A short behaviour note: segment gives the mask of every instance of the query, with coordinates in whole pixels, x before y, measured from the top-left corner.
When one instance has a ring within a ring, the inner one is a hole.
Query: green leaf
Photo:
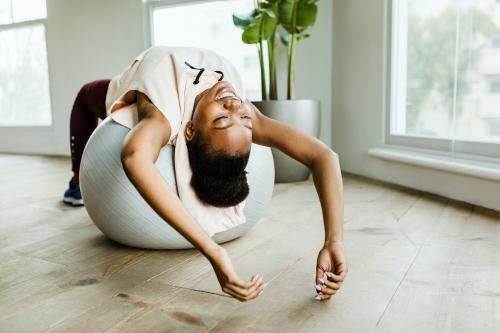
[[[268,16],[272,18],[276,18],[277,17],[273,10],[269,8],[262,8],[262,12],[266,14]]]
[[[261,35],[262,40],[266,40],[270,38],[275,31],[278,21],[277,17],[272,17],[265,15],[264,14],[262,22],[262,37]]]
[[[254,9],[253,11],[245,15],[243,15],[233,14],[233,21],[234,25],[240,28],[244,29],[250,25],[254,19],[255,13]]]
[[[293,31],[292,23],[293,19],[293,12],[294,4],[299,0],[283,0],[279,2],[279,19],[280,23],[285,29],[287,31],[290,33],[294,32]]]
[[[254,17],[252,23],[247,26],[244,30],[242,37],[242,42],[249,44],[255,44],[261,41],[269,39],[272,35],[275,32],[278,20],[263,13],[261,13]]]
[[[317,6],[316,4],[317,0],[282,0],[279,4],[279,20],[281,25],[290,33],[295,33],[308,27],[314,25],[316,19],[317,13]],[[295,14],[295,27],[293,24],[293,20]]]
[[[259,15],[255,17],[251,24],[247,26],[244,30],[242,34],[242,41],[247,44],[255,44],[260,42],[261,41],[260,34],[260,27],[262,20],[262,15],[259,14]]]
[[[315,2],[305,1],[299,1],[297,8],[296,25],[303,28],[309,27],[314,25],[316,20],[317,12],[317,6]]]

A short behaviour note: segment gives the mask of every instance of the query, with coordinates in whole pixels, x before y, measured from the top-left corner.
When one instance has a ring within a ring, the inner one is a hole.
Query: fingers
[[[323,286],[324,286],[331,289],[338,290],[340,287],[342,283],[343,282],[333,282],[329,280],[324,280],[324,282]]]
[[[334,287],[329,286],[325,283],[324,285],[316,285],[316,289],[318,293],[320,292],[324,294],[333,295],[339,290],[340,286],[338,285],[337,285]]]
[[[327,275],[328,280],[336,282],[343,282],[347,272],[347,266],[344,264],[340,264],[342,265],[339,265],[337,270],[337,274],[336,274],[332,272],[328,272],[324,273]]]
[[[324,294],[318,294],[315,298],[316,300],[321,301],[328,300],[330,299],[332,295]]]
[[[322,283],[321,281],[321,277],[322,279],[325,273],[324,270],[319,267],[316,267],[316,284]]]
[[[344,276],[339,275],[331,272],[326,272],[325,274],[327,278],[327,280],[334,282],[339,283],[343,282]]]
[[[347,272],[347,269],[345,265],[342,265],[339,269],[338,274],[334,274],[333,272],[324,272],[325,276],[316,280],[320,282],[315,286],[318,294],[315,298],[317,300],[327,300],[329,299],[338,292],[345,277]]]
[[[263,284],[263,278],[258,276],[259,275],[254,275],[250,281],[246,283],[238,279],[233,281],[229,281],[223,288],[223,291],[229,294],[235,298],[241,301],[247,301],[256,298],[264,289],[267,284]]]
[[[249,282],[245,282],[237,277],[234,280],[230,281],[231,284],[239,288],[246,289],[247,289],[254,285],[256,281],[256,279],[260,276],[257,274],[252,277],[252,278]]]
[[[249,283],[244,283],[244,285],[242,288],[241,284],[234,283],[230,282],[228,285],[229,288],[243,297],[247,297],[250,294],[257,288],[262,285],[262,281],[263,282],[261,277],[259,277],[253,281],[249,281]]]

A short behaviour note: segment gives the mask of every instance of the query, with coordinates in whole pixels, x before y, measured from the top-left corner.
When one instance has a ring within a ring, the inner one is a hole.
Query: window
[[[392,0],[391,85],[391,109],[387,142],[457,152],[500,156],[500,134],[498,128],[500,120],[500,52],[498,48],[500,28],[500,4],[494,0]]]
[[[251,11],[254,7],[252,0],[230,0],[228,1],[217,1],[178,5],[168,5],[163,2],[155,2],[151,4],[152,34],[152,45],[161,45],[192,46],[210,49],[227,58],[238,70],[242,77],[247,99],[260,99],[261,95],[260,86],[260,70],[257,50],[255,45],[244,44],[241,40],[241,30],[232,24],[232,13],[246,13]]]
[[[46,126],[51,125],[52,119],[50,101],[47,55],[45,36],[46,0],[0,0],[0,75],[2,79],[0,83],[0,126]]]

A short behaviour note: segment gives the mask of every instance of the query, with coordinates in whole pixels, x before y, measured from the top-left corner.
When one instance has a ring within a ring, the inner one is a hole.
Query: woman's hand
[[[226,293],[243,302],[256,298],[264,289],[268,285],[263,283],[263,279],[257,275],[252,276],[252,278],[249,282],[245,282],[239,278],[235,272],[226,250],[222,246],[217,246],[207,257],[212,265],[222,289]]]
[[[316,290],[318,294],[314,299],[321,300],[327,300],[338,291],[348,271],[347,264],[344,256],[343,243],[339,242],[329,244],[325,244],[319,252],[317,261],[316,272]]]

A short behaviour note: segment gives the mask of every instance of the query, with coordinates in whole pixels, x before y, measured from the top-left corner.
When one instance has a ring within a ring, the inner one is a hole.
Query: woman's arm
[[[144,94],[138,92],[137,102],[139,121],[126,137],[121,154],[121,158],[125,173],[146,201],[163,219],[167,221],[207,257],[217,248],[217,244],[210,238],[189,214],[174,191],[170,188],[157,169],[154,164],[158,157],[161,149],[168,141],[171,131],[170,123],[158,110],[154,110],[152,104],[146,103]]]
[[[319,299],[327,299],[339,289],[347,271],[347,266],[343,253],[343,188],[341,172],[338,155],[318,139],[299,131],[285,124],[263,115],[252,103],[247,101],[253,111],[252,122],[253,128],[252,132],[253,142],[263,145],[276,148],[305,165],[311,170],[314,184],[317,191],[322,209],[325,233],[324,245],[319,254],[316,272],[316,281],[318,292],[321,291]]]
[[[319,197],[322,209],[325,229],[325,244],[328,244],[343,241],[343,187],[338,155],[322,142],[315,138],[297,130],[285,124],[263,115],[251,102],[247,102],[251,105],[253,111],[252,124],[253,128],[252,132],[253,142],[258,144],[276,148],[305,165],[311,170],[315,187]]]
[[[238,278],[233,271],[229,258],[223,248],[213,241],[189,213],[175,193],[161,175],[154,164],[158,157],[162,147],[167,144],[171,133],[171,128],[167,119],[144,94],[137,92],[138,124],[127,134],[121,154],[121,158],[124,170],[127,176],[148,204],[166,221],[207,257],[214,267],[223,290],[241,300],[248,300],[256,297],[262,286],[255,278],[246,283]]]

